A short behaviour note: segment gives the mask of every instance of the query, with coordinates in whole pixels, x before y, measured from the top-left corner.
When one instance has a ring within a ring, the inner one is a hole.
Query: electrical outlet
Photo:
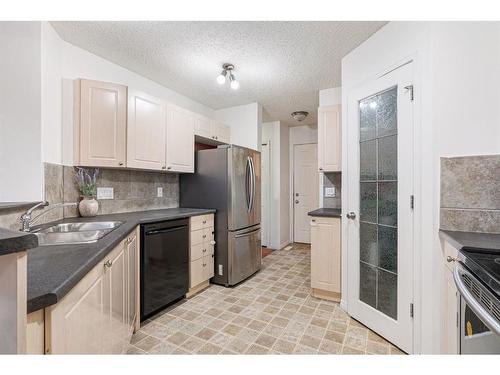
[[[97,190],[97,199],[102,200],[110,199],[114,199],[114,188],[110,187],[98,187]]]
[[[157,187],[157,197],[163,197],[163,188],[161,187]]]
[[[325,187],[324,192],[324,197],[329,197],[327,198],[335,197],[336,195],[335,187]]]

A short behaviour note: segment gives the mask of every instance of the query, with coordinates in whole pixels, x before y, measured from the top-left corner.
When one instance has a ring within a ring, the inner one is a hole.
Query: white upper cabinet
[[[194,139],[195,117],[193,113],[171,104],[167,104],[166,149],[166,171],[173,172],[194,173]]]
[[[339,105],[320,107],[318,110],[318,167],[320,172],[334,172],[341,171],[341,146],[342,142],[341,135],[341,106]]]
[[[218,143],[223,143],[230,144],[230,127],[219,122],[214,121],[202,116],[196,116],[195,121],[195,128],[194,132],[196,136],[202,137],[210,141],[209,144]]]
[[[221,123],[213,121],[212,124],[212,134],[215,140],[219,142],[229,144],[230,142],[230,127]]]
[[[211,120],[205,117],[201,116],[196,116],[195,121],[195,135],[206,138],[211,138],[212,136]]]
[[[134,168],[158,170],[166,170],[165,157],[166,133],[165,116],[165,102],[149,95],[133,90],[129,90],[128,97],[128,115],[127,138],[127,167]]]
[[[75,106],[74,155],[75,165],[99,167],[120,167],[125,166],[126,160],[127,97],[127,86],[110,83],[81,79],[75,81]]]

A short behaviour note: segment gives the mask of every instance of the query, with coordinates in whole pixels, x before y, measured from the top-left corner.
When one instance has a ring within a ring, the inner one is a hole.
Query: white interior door
[[[318,173],[317,144],[298,144],[294,146],[293,177],[294,185],[293,199],[294,205],[294,242],[307,243],[311,242],[310,224],[308,212],[318,208],[319,202],[319,197],[318,192],[319,186]]]
[[[261,153],[261,192],[262,196],[261,203],[261,240],[262,246],[269,246],[270,237],[269,239],[271,222],[269,218],[270,212],[270,186],[271,188],[270,179],[270,141],[266,142],[268,143],[262,144]]]
[[[412,64],[407,64],[361,87],[348,97],[348,208],[348,277],[348,313],[405,351],[411,353],[413,349],[413,324],[411,315],[413,296],[412,280],[413,236],[413,213],[410,204],[413,192],[413,134],[412,99]]]

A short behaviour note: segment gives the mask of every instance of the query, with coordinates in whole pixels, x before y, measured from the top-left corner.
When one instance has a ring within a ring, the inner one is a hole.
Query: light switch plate
[[[110,199],[114,199],[114,188],[110,187],[98,187],[97,190],[97,199],[102,200]]]
[[[161,187],[157,187],[157,197],[163,197],[163,188]]]
[[[328,198],[334,197],[336,196],[335,187],[325,187],[324,192],[324,197],[330,197]]]

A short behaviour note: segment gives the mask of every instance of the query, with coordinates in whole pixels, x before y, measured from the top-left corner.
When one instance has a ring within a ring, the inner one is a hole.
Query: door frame
[[[289,223],[290,243],[295,243],[294,222],[295,215],[294,192],[294,173],[295,169],[294,160],[294,156],[295,146],[300,145],[318,144],[318,142],[302,142],[298,143],[290,143],[289,146],[289,214]],[[318,178],[322,177],[322,173],[318,173]],[[320,197],[318,200],[319,204],[321,203]]]
[[[422,280],[423,274],[421,245],[425,242],[422,238],[424,225],[423,206],[422,194],[425,190],[422,184],[423,179],[422,168],[429,165],[430,160],[426,153],[422,139],[425,131],[422,120],[423,115],[421,108],[424,101],[422,93],[425,89],[423,85],[423,73],[425,58],[415,52],[394,61],[355,85],[343,91],[342,96],[342,175],[342,212],[343,218],[350,209],[349,205],[350,193],[348,187],[349,174],[348,155],[349,151],[348,132],[354,130],[349,127],[348,115],[349,111],[348,98],[352,92],[372,81],[374,81],[407,64],[413,64],[413,84],[414,88],[413,113],[413,191],[415,202],[413,213],[413,256],[412,260],[414,313],[413,318],[413,348],[410,354],[421,353],[422,337]],[[342,294],[340,306],[344,311],[348,311],[348,298],[349,290],[347,285],[348,275],[348,225],[347,220],[342,220],[342,280],[341,284]]]
[[[271,243],[270,239],[272,226],[271,215],[271,207],[272,201],[271,197],[272,191],[272,184],[271,177],[272,175],[271,140],[268,140],[261,144],[262,148],[267,145],[267,179],[266,177],[267,184],[266,189],[262,188],[263,184],[262,183],[264,179],[264,175],[261,175],[261,197],[262,201],[261,206],[266,206],[266,213],[261,209],[261,216],[266,218],[266,228],[262,227],[262,219],[261,222],[261,234],[266,230],[267,232],[267,240],[266,244],[262,243],[262,246],[266,246],[267,248],[271,248]],[[261,149],[261,172],[262,170],[262,165],[264,165],[264,158],[262,157],[263,153]]]

